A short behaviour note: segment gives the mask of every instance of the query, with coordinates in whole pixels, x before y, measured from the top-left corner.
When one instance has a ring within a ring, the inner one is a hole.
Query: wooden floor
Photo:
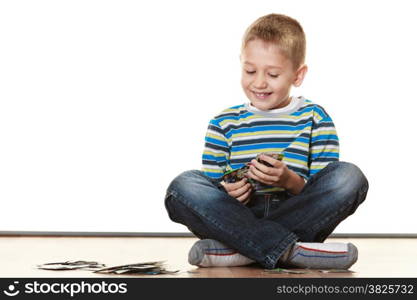
[[[353,273],[326,273],[310,270],[305,274],[270,274],[260,267],[200,268],[189,265],[187,261],[188,251],[197,238],[158,238],[118,237],[0,237],[0,277],[124,277],[120,275],[108,275],[96,274],[86,270],[64,271],[49,271],[37,269],[37,265],[46,263],[73,260],[83,260],[96,261],[110,266],[159,260],[164,260],[168,270],[180,270],[174,275],[155,275],[151,277],[294,277],[417,277],[417,239],[408,238],[397,238],[389,239],[373,238],[343,239],[339,238],[329,239],[325,242],[353,242],[359,249],[359,261],[350,268]]]

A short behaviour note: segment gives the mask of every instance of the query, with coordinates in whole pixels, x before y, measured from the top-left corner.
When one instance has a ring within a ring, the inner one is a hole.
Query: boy
[[[244,36],[241,50],[242,76],[241,84],[249,102],[225,110],[211,120],[208,128],[203,156],[203,169],[184,172],[174,179],[167,190],[165,204],[171,219],[187,226],[200,240],[194,244],[189,253],[189,263],[203,267],[218,266],[239,266],[256,262],[269,269],[281,266],[308,268],[347,269],[357,261],[357,249],[352,243],[322,243],[339,223],[354,212],[365,199],[368,188],[367,180],[359,168],[352,164],[339,161],[339,143],[332,120],[322,107],[302,97],[290,97],[291,86],[300,86],[308,69],[304,63],[305,53],[305,35],[298,21],[284,15],[270,14],[257,19],[247,30]],[[235,182],[225,182],[222,178],[227,171],[239,169],[245,165],[249,166],[244,178]],[[282,161],[264,154],[270,152],[283,154]],[[263,163],[256,159],[258,154]]]

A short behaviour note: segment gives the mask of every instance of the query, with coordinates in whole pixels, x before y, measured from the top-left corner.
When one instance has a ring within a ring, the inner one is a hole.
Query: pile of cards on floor
[[[170,271],[165,269],[164,265],[164,261],[145,262],[139,263],[130,264],[108,267],[103,264],[97,262],[91,261],[67,261],[65,262],[46,263],[36,266],[40,269],[47,270],[56,270],[54,271],[63,270],[91,270],[95,273],[106,274],[126,274],[151,275],[168,274],[172,274],[178,272],[178,270],[174,271]]]

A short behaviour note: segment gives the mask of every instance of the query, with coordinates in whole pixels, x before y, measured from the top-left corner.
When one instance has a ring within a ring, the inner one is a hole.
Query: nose
[[[256,77],[253,83],[254,88],[258,89],[262,89],[267,87],[267,82],[266,84],[265,76],[259,72]]]

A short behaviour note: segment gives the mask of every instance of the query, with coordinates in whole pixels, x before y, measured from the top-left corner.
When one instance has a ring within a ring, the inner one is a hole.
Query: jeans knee
[[[210,205],[215,197],[215,195],[219,190],[214,179],[207,176],[201,171],[197,170],[190,170],[182,173],[175,178],[168,187],[166,197],[166,202],[175,202],[182,201],[182,203],[192,208]]]
[[[354,164],[347,162],[335,162],[331,164],[334,172],[331,180],[333,180],[334,188],[340,193],[344,195],[359,194],[358,200],[361,204],[364,200],[369,187],[368,181],[366,177],[359,167]]]
[[[168,209],[173,206],[178,194],[180,194],[186,196],[187,187],[189,186],[192,179],[197,173],[196,170],[189,170],[183,172],[174,178],[169,185],[167,189],[165,198],[165,202],[167,209]]]
[[[199,170],[189,170],[183,172],[173,179],[167,189],[167,194],[170,193],[176,195],[180,195],[183,197],[188,198],[189,194],[194,194],[203,186],[208,186],[209,182],[208,178]]]
[[[188,170],[183,172],[174,178],[171,182],[168,188],[168,190],[172,187],[174,186],[175,187],[187,184],[188,181],[194,177],[199,175],[199,171],[197,170]]]
[[[178,222],[177,218],[176,217],[178,209],[178,204],[179,204],[175,199],[171,193],[167,192],[166,194],[164,203],[169,217],[172,221],[177,222]]]

